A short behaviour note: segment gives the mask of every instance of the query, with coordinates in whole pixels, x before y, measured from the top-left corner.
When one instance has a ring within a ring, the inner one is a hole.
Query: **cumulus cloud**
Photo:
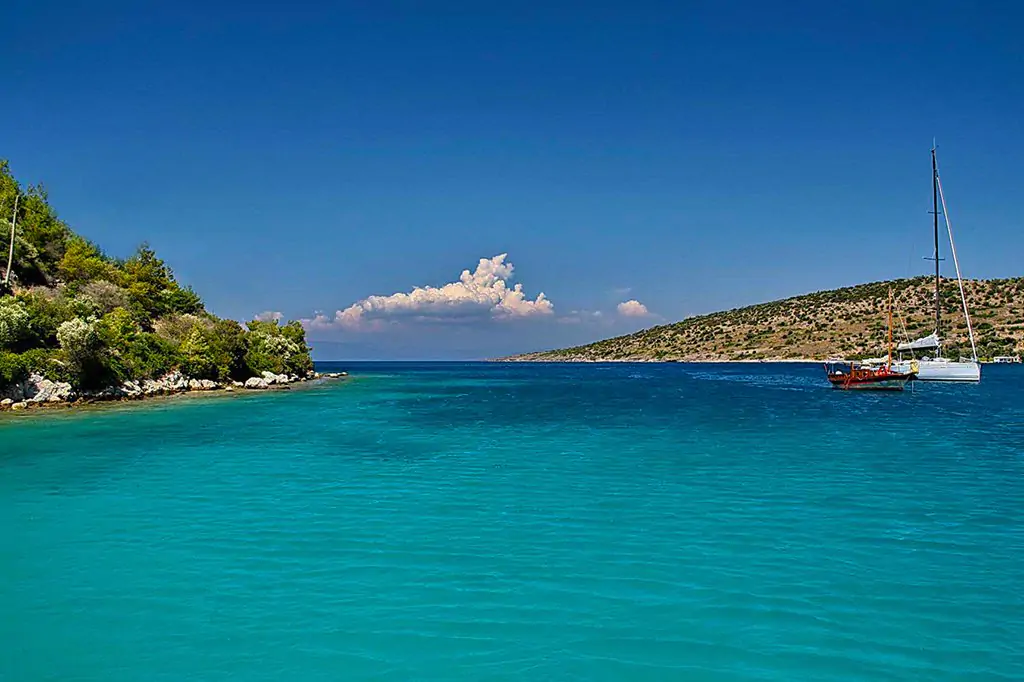
[[[553,304],[541,293],[534,299],[527,298],[521,284],[508,285],[515,267],[507,260],[507,254],[500,254],[491,258],[481,258],[474,271],[464,270],[458,280],[439,287],[426,286],[413,288],[409,293],[401,292],[386,296],[372,295],[336,312],[332,318],[319,313],[312,319],[304,321],[309,329],[321,329],[334,326],[349,329],[373,329],[387,322],[402,319],[441,321],[478,317],[502,320],[550,315],[554,312]]]
[[[645,317],[650,315],[650,314],[646,306],[635,299],[632,299],[618,304],[617,311],[621,316],[628,317]]]
[[[255,318],[256,320],[265,321],[279,321],[283,318],[283,314],[278,311],[265,311],[256,315]]]

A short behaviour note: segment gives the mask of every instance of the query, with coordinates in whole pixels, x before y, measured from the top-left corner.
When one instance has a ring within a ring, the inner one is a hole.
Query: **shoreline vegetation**
[[[818,362],[837,357],[854,360],[885,355],[886,319],[877,313],[884,308],[890,286],[895,293],[898,313],[897,331],[899,338],[918,338],[934,331],[934,282],[929,276],[858,285],[703,315],[576,347],[522,354],[495,359],[499,362]],[[1019,278],[963,281],[980,358],[983,362],[997,356],[1024,354],[1024,276]],[[955,358],[971,352],[956,280],[948,280],[940,288],[946,356]]]
[[[170,267],[145,243],[127,258],[114,258],[74,231],[58,217],[41,185],[22,187],[14,177],[7,162],[0,160],[0,339],[0,410],[19,410],[40,405],[69,405],[114,400],[128,400],[193,391],[261,390],[313,379],[341,377],[315,373],[303,326],[296,320],[282,324],[278,319],[254,319],[243,324],[209,313],[197,293],[177,281]]]

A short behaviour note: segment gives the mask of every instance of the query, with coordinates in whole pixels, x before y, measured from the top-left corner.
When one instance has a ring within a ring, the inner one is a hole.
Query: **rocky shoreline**
[[[245,382],[235,381],[220,382],[206,379],[192,379],[175,371],[163,377],[138,381],[127,381],[120,385],[96,390],[77,390],[69,383],[49,380],[37,374],[32,374],[23,382],[10,386],[0,393],[0,411],[16,411],[42,407],[85,405],[100,402],[138,400],[153,397],[195,392],[222,391],[226,392],[267,390],[286,388],[292,384],[323,380],[340,379],[347,377],[347,372],[327,373],[312,373],[306,376],[301,376],[263,372],[262,376],[249,378]]]

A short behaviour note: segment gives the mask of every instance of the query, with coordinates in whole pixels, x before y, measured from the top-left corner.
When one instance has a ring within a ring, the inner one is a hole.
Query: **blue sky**
[[[927,271],[930,188],[928,148],[934,135],[965,275],[987,277],[1024,275],[1024,40],[1024,8],[1013,3],[763,2],[496,3],[398,2],[346,3],[55,3],[14,0],[5,4],[5,44],[1,61],[0,151],[22,181],[45,183],[63,218],[116,255],[147,239],[219,315],[244,318],[265,310],[308,320],[318,358],[475,358],[583,342],[690,315],[816,290]],[[497,277],[405,298],[393,295],[458,282],[462,272],[502,253]],[[622,315],[616,306],[634,299],[649,315]],[[523,296],[506,298],[517,281]]]

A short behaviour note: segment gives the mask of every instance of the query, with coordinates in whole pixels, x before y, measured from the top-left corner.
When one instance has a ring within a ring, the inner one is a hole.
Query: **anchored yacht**
[[[954,245],[952,229],[939,174],[935,146],[931,151],[932,166],[934,250],[933,257],[935,264],[935,290],[934,294],[935,308],[935,331],[927,336],[898,345],[899,360],[892,364],[893,370],[899,372],[911,372],[911,362],[917,365],[917,379],[927,381],[981,381],[981,366],[978,361],[974,335],[959,265]],[[962,305],[971,345],[972,357],[953,360],[942,356],[940,286],[939,227],[940,203],[955,267]],[[916,357],[917,352],[925,353],[922,357]]]

